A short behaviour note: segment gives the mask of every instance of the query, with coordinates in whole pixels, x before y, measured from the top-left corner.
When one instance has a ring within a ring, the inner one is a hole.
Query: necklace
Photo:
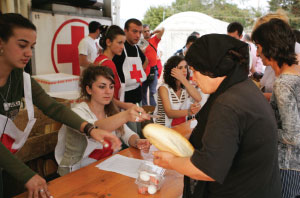
[[[9,103],[7,102],[8,96],[10,90],[11,82],[11,75],[10,75],[8,88],[6,96],[6,98],[4,98],[4,96],[0,93],[1,98],[3,99],[4,103],[3,102],[4,111],[8,111],[10,107],[9,108]]]

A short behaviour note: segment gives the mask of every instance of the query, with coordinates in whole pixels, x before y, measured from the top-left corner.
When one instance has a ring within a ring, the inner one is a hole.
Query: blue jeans
[[[156,69],[155,71],[154,80],[150,82],[146,80],[142,85],[142,105],[148,105],[147,98],[148,88],[149,86],[149,92],[150,90],[149,97],[150,105],[152,106],[156,106],[156,102],[154,96],[155,92],[156,94],[157,88],[158,74],[158,70]]]

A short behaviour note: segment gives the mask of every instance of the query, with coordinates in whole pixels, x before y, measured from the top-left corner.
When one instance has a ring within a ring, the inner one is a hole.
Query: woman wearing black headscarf
[[[189,140],[196,149],[190,158],[177,157],[167,152],[154,152],[154,163],[165,168],[174,170],[185,175],[183,197],[203,198],[280,198],[280,182],[277,153],[277,136],[275,119],[271,107],[259,90],[248,78],[249,53],[247,44],[231,37],[226,35],[210,34],[201,37],[191,46],[185,57],[188,63],[194,70],[194,80],[205,94],[211,94],[207,102],[196,116],[198,123]]]

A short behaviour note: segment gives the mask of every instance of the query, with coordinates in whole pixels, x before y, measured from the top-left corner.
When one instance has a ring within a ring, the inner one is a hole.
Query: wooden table
[[[48,187],[54,198],[142,198],[146,197],[157,198],[177,198],[181,196],[183,187],[183,176],[173,171],[166,171],[165,180],[160,191],[153,195],[142,195],[137,192],[137,186],[135,183],[135,179],[117,173],[100,170],[95,166],[106,159],[103,159],[71,173],[57,179],[50,181]],[[129,148],[119,152],[118,154],[138,159],[143,159],[139,149]],[[190,121],[186,122],[173,128],[185,136],[191,134]],[[23,198],[27,197],[27,192],[26,192],[16,197],[19,198]]]

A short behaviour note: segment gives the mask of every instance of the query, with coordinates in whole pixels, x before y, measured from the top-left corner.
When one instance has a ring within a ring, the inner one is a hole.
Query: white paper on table
[[[197,120],[195,119],[193,120],[192,120],[190,124],[190,128],[194,129],[195,128],[197,124]]]
[[[102,170],[114,172],[127,176],[134,178],[137,178],[138,176],[138,168],[140,167],[141,163],[145,162],[145,160],[136,159],[123,156],[119,154],[116,154],[95,166],[98,168]]]

